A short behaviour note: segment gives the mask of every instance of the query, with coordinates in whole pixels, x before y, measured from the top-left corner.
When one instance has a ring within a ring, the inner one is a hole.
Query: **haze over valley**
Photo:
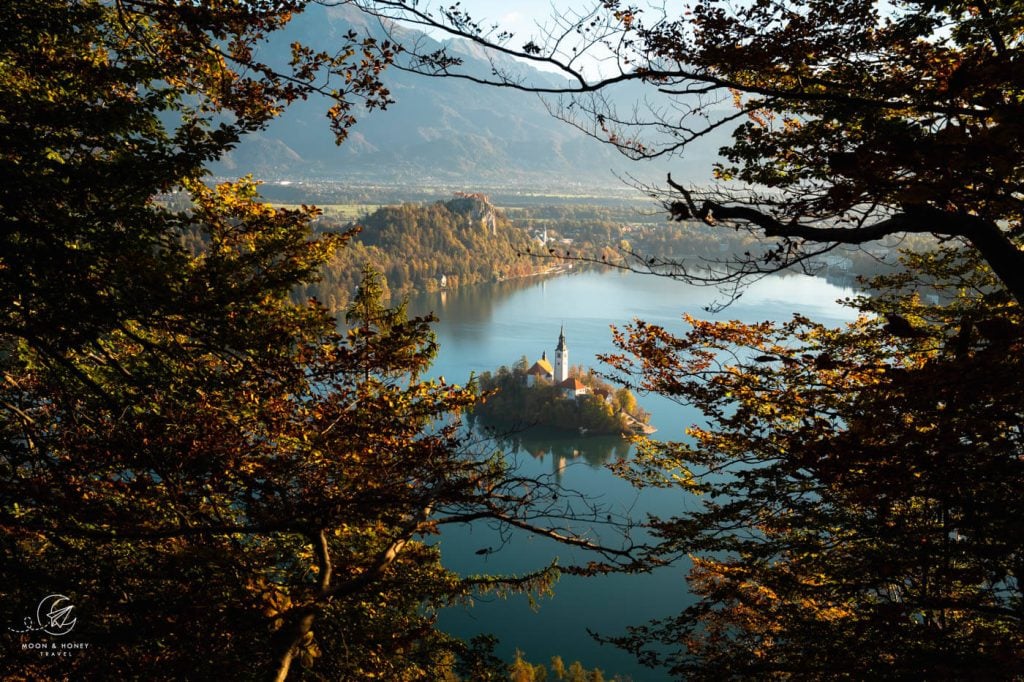
[[[484,88],[462,80],[426,77],[394,69],[383,72],[382,79],[396,101],[385,110],[359,117],[344,145],[336,146],[324,120],[324,103],[319,97],[294,103],[264,131],[245,136],[239,145],[210,167],[215,175],[228,176],[250,173],[264,180],[330,180],[351,183],[383,183],[414,189],[439,186],[492,191],[543,187],[553,194],[575,194],[598,188],[622,189],[625,173],[646,181],[662,181],[670,169],[678,178],[708,181],[711,161],[728,136],[718,134],[695,146],[684,160],[631,163],[614,149],[555,118],[544,102],[557,107],[557,97],[542,98],[510,89]],[[375,20],[348,6],[326,7],[313,4],[258,54],[270,64],[286,64],[292,40],[330,46],[352,28],[385,38]],[[460,38],[446,43],[455,55],[464,60],[468,71],[489,75],[491,66],[486,55]],[[532,82],[566,82],[507,57],[491,56],[507,67],[528,72]],[[627,111],[637,103],[638,88],[627,85],[613,92]],[[441,44],[421,34],[414,39],[441,48]]]

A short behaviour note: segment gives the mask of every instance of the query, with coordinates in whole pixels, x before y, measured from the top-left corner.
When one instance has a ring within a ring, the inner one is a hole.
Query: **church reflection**
[[[518,432],[494,433],[489,434],[498,448],[508,453],[518,452],[527,454],[540,461],[550,461],[552,475],[560,482],[563,474],[567,467],[575,463],[584,463],[594,468],[599,468],[613,461],[625,460],[630,454],[631,443],[625,438],[617,435],[597,436],[579,436],[552,429],[533,427]]]

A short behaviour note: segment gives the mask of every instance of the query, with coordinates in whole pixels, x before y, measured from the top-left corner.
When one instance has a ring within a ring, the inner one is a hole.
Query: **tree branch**
[[[400,532],[375,559],[371,566],[355,577],[336,585],[331,585],[332,572],[326,531],[322,528],[315,534],[309,535],[315,551],[320,572],[320,581],[317,589],[308,603],[290,612],[293,619],[291,625],[279,635],[279,640],[283,642],[273,677],[274,682],[285,682],[294,657],[305,638],[312,630],[313,623],[322,610],[322,603],[333,598],[346,596],[356,593],[381,576],[386,568],[394,562],[431,512],[431,507],[427,506],[403,525]]]
[[[566,95],[592,93],[620,83],[637,81],[655,84],[662,93],[672,95],[682,92],[674,84],[699,83],[717,90],[729,90],[796,103],[837,103],[853,107],[894,110],[907,110],[951,116],[982,117],[988,115],[988,109],[955,106],[946,101],[909,101],[905,98],[874,98],[854,95],[837,90],[838,84],[823,88],[816,82],[814,87],[779,88],[729,78],[706,71],[684,68],[638,68],[591,81],[571,63],[578,55],[578,51],[568,60],[508,47],[481,34],[475,24],[465,28],[445,22],[425,11],[414,8],[412,3],[401,0],[339,0],[322,5],[353,4],[362,11],[381,20],[381,26],[390,34],[392,29],[383,22],[406,22],[440,30],[451,36],[464,39],[488,50],[528,62],[553,66],[571,82],[565,86],[553,86],[525,84],[495,70],[494,79],[450,71],[449,67],[459,65],[450,61],[444,48],[427,55],[405,49],[418,62],[410,66],[395,63],[394,68],[431,77],[455,78],[479,84],[541,94],[562,94]],[[400,14],[389,14],[375,7],[384,7]]]

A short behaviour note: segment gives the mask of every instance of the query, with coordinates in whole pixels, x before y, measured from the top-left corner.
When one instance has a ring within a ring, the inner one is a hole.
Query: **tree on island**
[[[346,35],[340,52],[317,52],[296,44],[287,72],[257,62],[256,49],[305,5],[301,2],[176,2],[13,0],[0,6],[0,162],[5,182],[0,184],[0,536],[3,623],[23,623],[46,595],[65,594],[77,617],[72,637],[90,648],[71,657],[44,657],[23,648],[44,635],[5,629],[2,673],[6,679],[280,679],[299,676],[338,679],[454,679],[457,665],[489,664],[482,651],[435,628],[436,610],[480,593],[546,590],[558,572],[553,562],[524,575],[459,577],[443,567],[437,546],[423,541],[447,524],[485,519],[593,551],[594,565],[560,568],[586,573],[632,566],[637,550],[628,543],[602,548],[574,532],[547,501],[558,495],[560,509],[585,525],[600,515],[585,499],[565,508],[567,490],[510,474],[501,458],[477,452],[463,440],[459,417],[475,400],[470,389],[421,378],[436,350],[428,318],[408,318],[379,299],[384,282],[369,270],[344,332],[318,302],[291,300],[350,235],[312,233],[316,209],[277,210],[260,201],[251,180],[206,187],[202,165],[229,150],[241,135],[260,129],[291,100],[324,92],[323,82],[338,83],[328,118],[341,139],[357,106],[383,106],[388,98],[377,77],[392,55],[389,45]],[[178,189],[190,195],[188,207],[173,208],[158,199]]]
[[[486,423],[527,428],[541,426],[593,435],[636,433],[638,424],[646,424],[650,417],[637,403],[635,396],[627,389],[613,387],[594,373],[579,365],[569,368],[570,377],[578,380],[587,388],[587,393],[571,397],[566,394],[565,389],[551,382],[539,381],[530,386],[527,373],[528,362],[525,356],[511,368],[502,365],[495,373],[483,372],[477,379],[477,388],[485,396],[472,410],[472,414]]]
[[[599,669],[587,670],[580,661],[575,661],[567,666],[559,655],[551,658],[550,675],[548,667],[542,664],[532,664],[524,659],[521,652],[517,651],[514,660],[510,667],[508,679],[512,682],[606,682],[631,682],[632,678],[624,678],[618,675],[611,678],[605,678],[603,672]]]

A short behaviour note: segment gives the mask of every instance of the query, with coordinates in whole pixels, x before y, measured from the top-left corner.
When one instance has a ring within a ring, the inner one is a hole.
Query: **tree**
[[[318,53],[296,45],[290,71],[276,71],[254,60],[255,48],[305,3],[15,0],[0,7],[0,155],[5,181],[0,187],[0,561],[2,622],[26,628],[5,627],[3,676],[11,679],[116,678],[282,679],[297,672],[336,679],[445,679],[459,658],[473,659],[476,652],[433,628],[434,610],[479,591],[545,590],[558,571],[551,564],[524,576],[461,578],[443,569],[437,547],[423,541],[446,524],[488,519],[582,547],[597,546],[565,530],[544,502],[557,491],[546,482],[517,479],[500,460],[466,446],[458,417],[474,400],[473,388],[420,380],[436,349],[427,318],[408,318],[376,297],[383,284],[373,272],[350,310],[351,330],[344,331],[317,301],[293,301],[349,235],[312,233],[316,209],[277,210],[261,202],[251,179],[207,187],[202,167],[295,98],[324,92],[321,78],[342,83],[329,114],[341,138],[357,101],[381,107],[388,99],[376,76],[390,58],[388,46],[350,36],[339,53]],[[37,656],[21,646],[39,642],[41,623],[31,615],[45,595],[63,595],[78,615],[72,635],[90,650],[70,658]],[[587,572],[631,561],[629,548],[613,547]],[[177,189],[188,201],[160,201]]]
[[[617,337],[625,354],[610,358],[624,382],[699,407],[707,417],[683,443],[643,442],[633,467],[619,468],[641,486],[674,486],[704,496],[696,511],[654,520],[668,556],[694,555],[691,586],[700,600],[678,616],[637,628],[613,641],[684,679],[851,676],[857,678],[1020,678],[1022,671],[1019,510],[1021,397],[1018,390],[1021,319],[1012,299],[1024,303],[1021,250],[1020,57],[1024,6],[1019,2],[781,2],[698,0],[673,17],[612,0],[589,12],[552,19],[546,38],[517,44],[452,6],[432,14],[414,2],[365,2],[380,14],[439,28],[492,49],[561,70],[568,84],[535,83],[497,61],[491,74],[469,73],[447,52],[412,53],[402,68],[550,95],[563,117],[635,158],[672,156],[701,139],[732,129],[712,190],[688,187],[669,176],[662,198],[671,218],[748,231],[769,241],[765,252],[738,254],[709,275],[657,254],[642,256],[623,246],[619,267],[738,286],[744,279],[799,264],[844,244],[854,245],[907,233],[929,233],[966,247],[917,257],[908,273],[879,283],[885,295],[856,303],[866,315],[849,329],[831,330],[800,317],[785,325],[699,322],[681,337],[640,321]],[[616,86],[631,82],[647,89],[648,102],[616,106]],[[938,283],[941,305],[924,305],[913,293],[927,283]],[[614,70],[593,72],[589,53]]]
[[[691,426],[687,443],[647,443],[626,475],[639,485],[674,486],[703,496],[697,510],[653,521],[666,551],[693,557],[689,583],[699,601],[678,615],[610,639],[652,664],[666,665],[680,679],[741,679],[791,676],[872,678],[1017,679],[1024,660],[1022,569],[1019,487],[1024,479],[1019,424],[1024,408],[1018,359],[1023,329],[1017,306],[984,299],[995,278],[961,249],[914,257],[911,271],[878,283],[884,294],[857,300],[858,309],[888,317],[886,325],[865,316],[845,329],[830,329],[798,316],[786,324],[690,321],[692,331],[680,337],[640,322],[616,336],[628,353],[608,358],[627,380],[702,410],[708,423]],[[924,306],[915,291],[924,277],[935,278],[946,303]]]
[[[635,414],[638,408],[636,399],[632,392],[622,386],[614,392],[614,405],[619,412],[624,412],[628,414]]]
[[[700,139],[731,131],[732,141],[721,150],[725,160],[714,169],[719,185],[703,190],[668,179],[666,190],[655,190],[673,219],[749,231],[768,242],[763,252],[736,254],[707,274],[708,262],[695,269],[668,258],[622,248],[616,266],[731,286],[734,297],[744,280],[798,264],[843,245],[857,245],[907,233],[927,233],[963,242],[978,251],[1017,300],[1024,300],[1024,255],[1020,252],[1021,111],[1021,48],[1024,8],[1017,0],[991,0],[973,3],[907,0],[885,4],[867,0],[790,0],[783,2],[696,0],[672,15],[647,7],[613,0],[595,3],[593,10],[551,17],[544,34],[524,41],[470,16],[458,6],[436,10],[403,0],[353,0],[356,4],[391,20],[428,26],[563,74],[567,82],[531,81],[521,71],[495,60],[490,75],[461,70],[461,60],[443,49],[424,51],[407,44],[398,66],[422,73],[545,94],[564,119],[636,159],[679,155]],[[624,101],[615,88],[634,82],[648,95],[638,104],[634,88]]]
[[[184,178],[200,174],[202,165],[231,148],[241,134],[260,128],[291,100],[321,92],[332,97],[331,123],[340,139],[352,121],[349,111],[360,102],[369,108],[386,105],[388,95],[375,76],[390,58],[390,47],[349,36],[336,57],[298,49],[287,72],[276,72],[253,58],[255,48],[304,6],[304,2],[235,2],[215,6],[171,1],[67,2],[8,2],[3,9],[3,123],[0,131],[4,152],[0,203],[3,207],[0,282],[6,306],[2,330],[59,349],[93,337],[132,317],[181,314],[188,311],[165,309],[173,298],[152,295],[173,285],[161,259],[179,258],[183,224],[173,234],[170,223],[187,219],[153,204],[151,199],[179,188]],[[318,85],[328,75],[345,86],[332,91]]]

